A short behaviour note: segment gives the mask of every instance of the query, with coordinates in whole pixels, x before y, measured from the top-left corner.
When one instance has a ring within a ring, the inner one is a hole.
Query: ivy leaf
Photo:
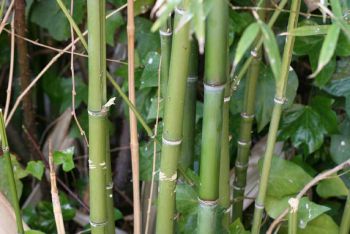
[[[120,27],[125,24],[124,20],[120,12],[118,12],[110,17],[107,21],[106,19],[106,43],[111,46],[114,46],[114,37],[116,29]]]
[[[63,170],[66,172],[68,172],[75,168],[74,162],[73,159],[74,151],[74,147],[69,147],[71,148],[68,148],[63,151],[55,151],[53,155],[54,163],[57,165],[62,165]]]
[[[144,68],[141,77],[141,84],[140,89],[148,88],[153,87],[157,87],[158,85],[158,74],[160,59],[160,55],[156,52],[153,51],[148,53],[146,58],[144,59],[143,63],[145,67]]]
[[[339,228],[337,224],[335,223],[331,217],[325,214],[320,215],[320,216],[309,222],[305,229],[298,228],[297,233],[300,234],[316,234],[314,233],[321,234],[338,234],[339,232]]]
[[[282,140],[286,140],[290,138],[292,142],[295,147],[299,147],[302,146],[306,148],[310,154],[320,148],[324,140],[324,136],[327,132],[326,128],[323,124],[320,116],[312,107],[308,106],[299,105],[295,105],[285,112],[282,119],[280,136]]]
[[[45,167],[42,161],[31,161],[27,164],[26,171],[39,180],[41,180],[45,169]]]
[[[331,136],[331,140],[330,153],[332,158],[335,163],[339,164],[349,159],[350,157],[349,153],[350,151],[350,140],[348,136],[340,135],[333,135]]]
[[[332,110],[332,106],[334,102],[334,99],[322,96],[317,96],[312,99],[310,104],[313,109],[314,110],[318,113],[321,119],[322,124],[330,135],[338,132],[338,128],[337,117],[336,112]]]
[[[272,165],[268,182],[268,187],[267,194],[277,198],[281,198],[289,195],[293,195],[297,193],[312,179],[310,175],[304,171],[301,167],[294,163],[275,156],[272,159]],[[261,171],[262,165],[262,160],[259,160],[259,167]]]
[[[178,184],[176,187],[176,210],[180,213],[179,217],[178,224],[179,233],[196,233],[197,216],[198,210],[198,195],[196,191],[192,187],[187,184]]]
[[[336,175],[333,175],[333,177],[323,180],[319,182],[316,188],[316,190],[319,196],[326,199],[331,197],[346,196],[348,195],[349,191],[345,184],[344,183],[341,178]]]
[[[135,31],[136,45],[136,49],[139,54],[141,58],[145,58],[149,52],[154,51],[158,51],[158,50],[160,46],[160,38],[158,33],[154,33],[150,31],[150,30],[152,26],[152,21],[142,17],[136,17],[135,20]]]
[[[119,209],[115,208],[114,211],[114,219],[115,221],[123,219],[124,217],[122,213]]]
[[[62,41],[67,40],[70,36],[70,25],[64,14],[61,10],[56,1],[50,0],[50,1],[47,0],[43,1],[35,1],[32,5],[30,17],[31,22],[36,24],[43,28],[47,29],[49,33],[55,40]],[[82,0],[74,0],[74,10],[73,17],[76,23],[78,24],[82,23],[85,12],[84,12],[86,1]],[[66,6],[70,6],[70,0],[65,0],[63,1]]]
[[[308,223],[321,215],[326,212],[330,210],[330,208],[325,206],[319,205],[311,201],[306,197],[301,198],[301,199],[299,203],[297,216],[298,220],[298,227],[302,229],[306,227]],[[268,196],[266,202],[266,209],[269,216],[275,219],[276,218],[287,208],[289,207],[288,200],[292,197],[288,196],[283,198],[282,199],[273,197],[274,196]]]

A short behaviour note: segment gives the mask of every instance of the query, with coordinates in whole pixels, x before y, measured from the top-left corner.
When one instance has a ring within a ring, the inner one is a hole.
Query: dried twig
[[[65,234],[65,231],[63,219],[61,207],[56,181],[56,177],[53,159],[52,151],[51,140],[49,140],[49,167],[50,173],[51,191],[51,195],[52,199],[53,209],[55,220],[57,231],[58,234]]]
[[[12,10],[13,6],[15,1],[13,0],[12,0],[8,8],[2,21],[0,25],[0,35],[2,31],[6,24],[6,22],[8,19]]]

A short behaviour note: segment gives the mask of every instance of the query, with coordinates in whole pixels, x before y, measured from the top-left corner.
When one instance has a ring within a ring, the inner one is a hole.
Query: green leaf
[[[26,232],[25,230],[25,234],[45,234],[45,233],[40,231],[34,230],[27,230]]]
[[[305,229],[300,229],[299,227],[297,233],[300,234],[338,234],[339,232],[339,228],[336,223],[335,223],[331,217],[325,214],[320,215],[320,216],[309,222]]]
[[[266,24],[259,20],[259,24],[263,35],[263,38],[264,48],[269,59],[270,65],[271,67],[276,80],[277,82],[280,78],[282,64],[278,45],[274,34],[270,28]],[[278,86],[278,81],[277,84]]]
[[[153,158],[154,154],[154,145],[152,141],[148,142],[147,142],[140,145],[140,160],[139,164],[140,170],[140,180],[145,181],[150,181],[152,177]],[[157,158],[156,163],[156,172],[159,168],[160,162],[160,157],[161,147],[162,146],[157,143],[157,147],[156,158]],[[158,134],[161,134],[160,129],[158,129]]]
[[[338,132],[338,128],[337,117],[336,112],[332,110],[332,106],[334,102],[334,99],[322,96],[317,96],[312,99],[310,104],[313,109],[314,110],[318,113],[321,119],[322,124],[326,129],[329,134],[333,134]]]
[[[330,210],[328,207],[319,205],[311,201],[306,197],[303,197],[300,201],[299,203],[297,216],[298,220],[298,224],[299,228],[304,229],[307,225],[308,223],[324,213]],[[291,197],[290,196],[286,197],[281,198],[283,199],[272,197],[274,196],[268,196],[266,200],[266,209],[269,216],[275,219],[276,218],[287,208],[289,207],[288,201]]]
[[[26,171],[39,180],[41,180],[45,169],[44,163],[41,161],[31,161],[27,164]]]
[[[329,63],[327,63],[324,67],[315,77],[314,82],[313,84],[317,86],[318,87],[323,88],[332,78],[332,76],[336,69],[336,60],[335,56],[333,56]],[[317,70],[318,62],[319,51],[313,51],[309,53],[309,59],[312,71],[314,72]]]
[[[166,5],[162,9],[161,13],[156,21],[153,25],[151,29],[152,32],[154,32],[159,29],[162,25],[164,25],[167,19],[172,12],[176,7],[177,6],[181,3],[181,0],[167,0],[166,3]]]
[[[106,43],[111,46],[114,46],[114,37],[116,29],[120,28],[121,26],[125,24],[124,20],[120,12],[118,12],[110,17],[107,21],[106,19]]]
[[[286,140],[290,138],[292,142],[295,147],[306,147],[306,148],[310,154],[320,148],[324,140],[324,136],[327,132],[326,128],[323,124],[320,116],[312,107],[308,106],[299,105],[295,105],[286,111],[285,112],[282,119],[280,136],[282,140]]]
[[[301,167],[292,162],[283,159],[278,157],[272,157],[272,165],[268,182],[268,187],[267,194],[277,198],[281,198],[289,195],[293,195],[297,193],[312,179],[310,175],[304,171]],[[259,168],[262,169],[262,159],[259,162]]]
[[[232,223],[231,223],[229,228],[230,232],[230,234],[249,234],[250,232],[245,230],[244,226],[243,225],[240,220],[241,219],[237,219]]]
[[[320,181],[317,186],[316,190],[319,196],[323,197],[321,198],[326,198],[342,196],[347,196],[349,192],[348,188],[346,186],[342,180],[341,178],[336,175],[333,175],[333,177]]]
[[[328,31],[331,25],[305,25],[307,26],[303,26],[292,29],[292,30],[289,34],[295,36],[309,36],[322,35],[327,34]],[[283,33],[283,35],[285,35],[289,33]]]
[[[75,168],[74,162],[73,159],[74,151],[74,147],[69,147],[71,148],[68,148],[63,151],[55,151],[53,155],[54,163],[57,165],[62,165],[63,170],[66,172],[68,172]]]
[[[335,52],[336,46],[340,32],[340,29],[338,25],[334,24],[330,26],[330,27],[323,43],[319,57],[318,65],[317,70],[309,77],[315,77],[324,67],[331,59]]]
[[[144,67],[141,77],[141,84],[140,89],[153,87],[157,87],[158,85],[158,74],[160,59],[160,55],[156,52],[149,52],[146,57],[143,61]]]
[[[36,24],[43,28],[48,30],[49,34],[56,40],[61,41],[67,40],[70,36],[70,25],[64,14],[61,10],[56,1],[52,0],[47,0],[43,1],[36,1],[32,4],[30,18],[31,22]],[[82,23],[85,13],[85,7],[86,1],[82,0],[74,0],[74,10],[73,17],[76,23],[78,24]],[[70,0],[63,0],[65,6],[70,6]]]
[[[179,233],[196,233],[197,218],[198,206],[198,195],[194,188],[190,186],[187,184],[177,184],[176,189],[176,209],[178,213],[179,211],[178,229]]]
[[[154,51],[158,51],[160,46],[160,40],[159,33],[154,33],[150,31],[152,25],[152,21],[142,17],[136,17],[135,20],[135,31],[136,45],[136,49],[139,54],[141,58],[145,58],[149,52]]]
[[[349,155],[350,149],[350,139],[348,136],[338,135],[333,135],[332,134],[331,139],[330,153],[333,160],[335,162],[338,164],[339,164],[349,159],[350,159],[350,153]]]
[[[20,179],[26,177],[28,174],[28,172],[24,170],[17,160],[15,156],[11,154],[11,161],[13,169],[15,180],[17,191],[18,198],[20,198],[22,193],[23,187],[23,185]],[[9,201],[13,201],[12,200],[10,196],[10,192],[8,182],[8,177],[5,167],[6,169],[5,158],[0,156],[0,192],[4,194]]]
[[[134,3],[134,14],[135,16],[146,13],[153,5],[155,1],[156,0],[136,0]]]
[[[259,28],[260,28],[258,23],[253,23],[249,25],[243,33],[239,41],[237,46],[236,53],[233,64],[233,65],[235,68],[247,51],[251,46],[255,40],[259,32]]]
[[[204,5],[205,1],[199,0],[194,0],[190,1],[190,13],[192,16],[192,21],[191,21],[193,28],[194,31],[198,41],[199,47],[200,52],[203,53],[204,51],[205,31],[205,20],[206,18],[204,9]]]
[[[115,221],[123,219],[124,217],[122,213],[119,209],[115,208],[114,211],[114,219]]]

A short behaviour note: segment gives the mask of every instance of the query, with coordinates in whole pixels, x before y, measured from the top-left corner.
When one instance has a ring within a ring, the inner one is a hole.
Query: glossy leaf
[[[324,140],[324,136],[327,132],[326,128],[323,124],[320,116],[312,107],[308,106],[299,105],[295,105],[285,112],[282,119],[280,136],[282,140],[286,140],[290,138],[292,142],[295,147],[305,147],[310,154],[320,148]]]
[[[330,27],[324,41],[322,45],[322,48],[319,57],[318,65],[317,70],[309,77],[315,77],[324,67],[331,59],[335,52],[337,42],[339,37],[340,31],[340,29],[338,25],[334,24],[330,26]]]
[[[306,197],[303,197],[299,202],[297,218],[298,218],[298,227],[304,230],[308,223],[324,213],[330,210],[331,209],[325,206],[319,205],[311,201]],[[287,208],[289,207],[288,200],[292,197],[290,196],[284,197],[281,199],[276,198],[272,196],[268,196],[266,202],[266,209],[269,216],[275,219],[276,218]]]
[[[341,178],[336,175],[333,175],[331,178],[320,181],[317,186],[316,190],[319,196],[323,197],[321,198],[326,198],[342,196],[347,196],[349,192],[349,190],[344,183]]]
[[[122,13],[117,13],[113,15],[106,21],[106,41],[108,45],[113,46],[114,46],[114,37],[116,30],[120,27],[125,24],[124,20],[121,14]]]
[[[350,159],[350,153],[349,155],[350,149],[350,139],[348,136],[338,135],[333,135],[332,134],[331,139],[330,153],[333,160],[335,162],[338,164],[339,164],[349,159]]]
[[[27,164],[26,171],[39,180],[41,180],[44,173],[45,167],[43,162],[41,161],[31,161]]]
[[[142,73],[141,78],[141,84],[140,89],[153,87],[157,87],[158,85],[158,74],[160,59],[160,55],[156,52],[149,52],[143,62],[144,66],[145,66]]]
[[[75,168],[74,162],[73,159],[74,151],[74,147],[70,147],[63,151],[55,151],[53,155],[54,163],[57,165],[62,165],[63,170],[66,172],[68,172]]]
[[[187,184],[178,184],[176,187],[176,209],[179,214],[178,229],[179,233],[196,233],[197,220],[198,204],[198,195],[194,188],[190,186]]]
[[[338,125],[336,112],[332,110],[332,106],[334,102],[334,100],[330,98],[322,96],[317,96],[312,99],[310,104],[313,109],[314,110],[318,113],[321,119],[322,125],[324,126],[328,133],[333,134],[338,132]]]
[[[301,167],[294,163],[283,159],[278,157],[273,157],[272,160],[270,175],[269,177],[267,194],[276,198],[282,198],[289,195],[293,195],[297,193],[312,179],[310,175],[304,171]],[[259,165],[260,170],[262,166],[262,162],[260,159]]]
[[[339,232],[339,228],[337,224],[335,223],[331,217],[325,214],[323,214],[318,217],[310,222],[308,224],[305,229],[298,229],[298,234],[316,234],[314,233],[321,234],[338,234]]]
[[[264,48],[269,59],[270,65],[274,75],[275,79],[278,81],[280,78],[281,69],[282,65],[281,58],[278,45],[274,34],[268,25],[267,25],[261,21],[259,21],[259,23],[263,36],[263,38]]]
[[[245,54],[249,49],[253,43],[257,36],[260,30],[259,24],[257,23],[253,23],[249,25],[243,33],[239,41],[237,46],[236,53],[233,64],[234,67],[238,66],[237,65],[241,60]]]
[[[123,215],[121,211],[120,210],[115,208],[114,211],[114,217],[115,221],[122,219],[123,219],[124,216]]]

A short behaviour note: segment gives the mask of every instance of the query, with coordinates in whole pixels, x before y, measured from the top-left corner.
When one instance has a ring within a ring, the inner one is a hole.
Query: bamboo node
[[[187,79],[188,82],[197,82],[198,78],[197,76],[189,76]]]
[[[251,141],[242,141],[238,140],[237,143],[242,146],[246,146],[251,145]]]
[[[298,209],[299,201],[298,199],[294,198],[290,198],[288,201],[288,202],[290,206],[290,212],[292,213],[296,213]]]
[[[159,30],[160,35],[163,36],[171,36],[172,35],[172,31],[165,31]]]
[[[107,221],[98,223],[96,222],[94,222],[90,220],[91,221],[89,221],[91,226],[94,227],[102,227],[106,225],[107,223]]]
[[[236,161],[235,166],[235,167],[243,169],[248,168],[248,163],[243,164],[238,161]]]
[[[114,185],[112,181],[111,183],[109,183],[106,187],[107,191],[108,190],[114,189],[113,188]]]
[[[159,173],[159,180],[162,181],[171,181],[169,182],[173,181],[176,181],[177,177],[177,172],[170,177],[167,177],[161,170]]]
[[[199,198],[198,199],[200,206],[208,206],[213,207],[217,206],[218,202],[218,200],[213,200],[215,201],[209,200],[203,200]]]
[[[276,97],[275,96],[274,101],[277,105],[278,104],[283,105],[286,101],[287,99],[283,97],[282,98]]]
[[[184,15],[185,13],[185,11],[184,10],[177,7],[176,6],[175,11],[176,13],[180,15]]]
[[[204,84],[205,91],[209,91],[218,92],[222,91],[225,87],[227,85],[223,84],[225,85],[214,85],[216,86],[212,85]]]
[[[258,204],[256,201],[255,203],[255,208],[258,209],[263,210],[264,209],[264,205]]]
[[[103,108],[99,111],[96,111],[88,110],[88,114],[91,116],[96,117],[105,117],[107,114],[108,109],[107,108]]]
[[[240,186],[233,185],[234,190],[239,191],[244,191],[245,189],[245,187],[238,187]]]
[[[231,97],[232,96],[229,96],[224,98],[224,103],[226,103],[230,101]]]
[[[182,139],[180,140],[175,141],[164,139],[166,138],[162,137],[162,143],[166,145],[177,146],[175,145],[180,145],[182,143]]]
[[[3,153],[8,153],[9,151],[9,147],[7,146],[3,147],[2,148]]]
[[[242,112],[241,115],[242,118],[245,119],[252,119],[256,116],[253,114],[249,114],[245,112]]]

